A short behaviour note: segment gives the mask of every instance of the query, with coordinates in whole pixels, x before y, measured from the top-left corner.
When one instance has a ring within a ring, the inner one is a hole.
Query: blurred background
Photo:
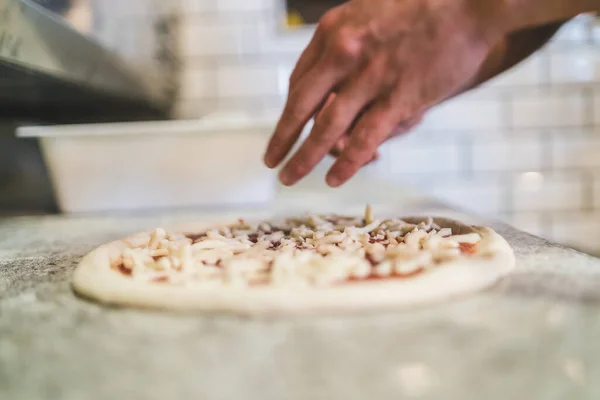
[[[220,112],[277,115],[285,101],[288,79],[295,62],[312,35],[315,21],[328,9],[343,2],[331,0],[128,0],[37,0],[32,11],[17,0],[0,0],[0,60],[7,61],[0,75],[0,207],[6,213],[54,212],[58,208],[37,139],[15,139],[15,126],[93,122],[174,119],[198,119]],[[600,67],[599,61],[600,26],[596,17],[585,15],[572,21],[541,51],[522,64],[481,88],[434,109],[413,133],[384,145],[381,160],[367,171],[395,185],[413,188],[473,212],[503,219],[521,229],[596,255],[600,253]],[[308,179],[321,179],[331,160],[325,161]],[[71,27],[66,30],[55,27],[56,16]],[[41,60],[48,60],[43,74],[39,74]],[[76,63],[80,69],[69,70]]]

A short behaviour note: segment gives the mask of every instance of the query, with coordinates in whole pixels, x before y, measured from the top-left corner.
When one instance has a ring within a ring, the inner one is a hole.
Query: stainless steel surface
[[[176,95],[179,78],[176,45],[177,18],[171,7],[176,3],[157,0],[39,0],[32,1],[0,0],[0,213],[52,211],[56,209],[50,185],[36,140],[15,139],[14,127],[20,125],[63,124],[168,119],[172,100]]]
[[[87,0],[63,1],[52,11],[26,0],[0,0],[0,111],[4,116],[13,117],[19,107],[28,107],[32,118],[40,118],[34,110],[42,110],[42,105],[54,109],[62,105],[76,110],[79,102],[88,100],[92,109],[94,103],[102,104],[123,101],[134,107],[142,107],[161,115],[169,106],[169,94],[156,65],[134,65],[99,43],[94,37],[93,4]],[[50,6],[55,2],[48,0],[40,3]],[[92,113],[102,113],[101,109],[93,109]]]

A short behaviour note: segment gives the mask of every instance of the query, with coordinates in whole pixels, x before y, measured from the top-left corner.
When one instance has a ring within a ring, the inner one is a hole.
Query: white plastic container
[[[266,204],[274,198],[277,185],[276,173],[263,165],[262,156],[275,124],[275,119],[234,115],[215,115],[198,120],[22,127],[17,130],[18,137],[39,138],[43,155],[51,177],[57,201],[61,210],[68,213],[210,206],[255,205]]]

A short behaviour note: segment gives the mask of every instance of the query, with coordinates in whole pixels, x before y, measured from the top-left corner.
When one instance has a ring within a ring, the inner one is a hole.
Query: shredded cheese
[[[127,272],[133,279],[164,283],[176,283],[223,284],[243,287],[260,284],[278,285],[325,286],[352,280],[407,276],[466,255],[460,252],[462,245],[477,245],[482,238],[476,233],[453,235],[452,229],[439,227],[429,218],[418,224],[411,224],[399,219],[379,220],[373,217],[372,210],[368,205],[363,218],[351,218],[332,215],[320,216],[310,215],[304,218],[292,218],[262,223],[252,226],[242,220],[235,224],[193,235],[171,234],[159,228],[152,232],[146,242],[129,245],[122,253],[116,265],[121,273]]]

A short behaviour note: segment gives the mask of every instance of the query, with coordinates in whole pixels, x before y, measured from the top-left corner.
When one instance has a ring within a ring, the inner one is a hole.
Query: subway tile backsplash
[[[523,93],[515,92],[512,99],[510,112],[512,121],[512,127],[516,129],[527,128],[580,127],[589,123],[586,112],[590,100],[588,95],[584,89],[557,88],[549,89],[542,88],[537,90],[527,91]]]
[[[584,178],[581,173],[555,174],[546,174],[535,172],[527,172],[515,176],[511,185],[513,193],[512,200],[512,209],[516,211],[561,211],[577,209],[584,209],[587,203],[585,197],[586,192],[585,187]]]
[[[596,169],[600,169],[600,134],[592,129],[591,131],[575,132],[569,133],[565,132],[555,133],[552,136],[552,159],[553,167],[558,170],[563,169],[575,169],[579,168],[592,170]]]
[[[460,96],[432,110],[413,134],[393,140],[382,148],[382,161],[368,168],[396,183],[413,186],[431,195],[473,211],[499,217],[521,229],[589,251],[600,254],[600,204],[600,28],[593,17],[581,16],[567,24],[545,48],[511,70],[471,93]],[[180,118],[195,118],[217,111],[275,112],[282,109],[287,92],[287,82],[296,60],[311,38],[311,28],[286,31],[283,27],[283,0],[178,0],[179,56],[182,62],[181,87],[175,117]],[[111,29],[107,29],[105,41],[112,39],[114,48],[134,48],[136,44],[129,39],[120,43],[118,34],[109,35]],[[323,167],[315,174],[324,174]],[[141,48],[148,52],[146,43]]]
[[[211,0],[217,4],[217,8],[219,11],[226,12],[254,11],[261,11],[267,9],[272,6],[272,1],[268,0],[217,0],[219,1]]]
[[[282,81],[280,78],[280,68],[276,65],[260,62],[248,62],[243,65],[229,65],[220,67],[217,72],[218,95],[223,98],[240,97],[252,97],[275,96],[285,90],[282,86]],[[287,82],[286,78],[283,82]]]
[[[390,145],[387,155],[390,159],[389,168],[389,173],[398,175],[409,174],[433,174],[443,172],[451,172],[458,173],[463,169],[462,160],[463,158],[461,153],[462,149],[459,143],[449,143],[445,144],[433,143],[412,144],[404,138],[397,138]]]
[[[505,105],[500,101],[498,96],[477,96],[471,93],[467,93],[452,100],[446,103],[441,104],[429,112],[423,122],[423,129],[430,130],[483,130],[496,129],[505,125]]]
[[[252,54],[258,52],[259,40],[259,29],[256,25],[239,21],[223,22],[216,21],[194,20],[193,15],[184,20],[181,30],[181,49],[184,53],[187,60],[202,57],[211,57],[229,55],[236,56],[246,54]]]
[[[179,94],[179,101],[184,102],[216,97],[217,89],[218,91],[217,76],[217,70],[213,68],[197,67],[195,68],[186,68],[181,75],[181,86]],[[191,111],[193,116],[197,111]],[[200,108],[197,112],[201,112]]]
[[[476,171],[538,171],[544,168],[544,144],[539,136],[529,135],[522,137],[507,139],[507,136],[493,135],[482,135],[477,137],[473,140],[472,157],[472,169]]]
[[[441,200],[462,210],[466,210],[483,215],[496,217],[508,213],[508,196],[510,192],[507,186],[507,181],[505,177],[497,174],[486,173],[474,175],[468,175],[452,173],[421,174],[414,175],[402,175],[395,178],[399,184],[415,188],[420,192]]]
[[[552,84],[585,83],[592,83],[596,81],[598,62],[597,48],[591,44],[586,44],[582,45],[576,45],[568,49],[561,50],[557,49],[553,51],[549,58],[549,62],[550,80]]]

